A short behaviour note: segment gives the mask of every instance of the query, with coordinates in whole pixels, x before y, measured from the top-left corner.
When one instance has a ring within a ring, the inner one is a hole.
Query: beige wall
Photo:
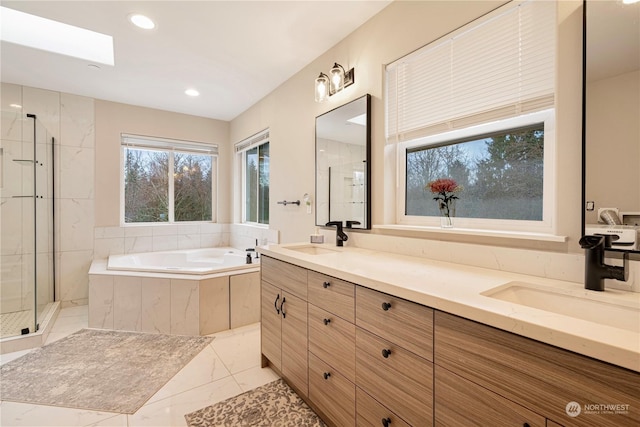
[[[389,198],[388,183],[384,177],[384,65],[409,53],[501,5],[503,1],[395,1],[365,24],[302,70],[269,95],[232,121],[230,132],[231,142],[236,142],[264,128],[271,128],[271,148],[270,227],[280,230],[281,242],[303,241],[314,229],[315,215],[308,215],[302,207],[276,205],[277,201],[301,198],[307,191],[315,197],[314,170],[314,129],[315,117],[367,93],[372,94],[372,209],[372,224],[383,224],[395,202]],[[581,115],[582,1],[563,1],[558,3],[557,156],[558,190],[559,194],[557,222],[558,233],[569,237],[568,243],[541,244],[529,241],[509,241],[474,237],[473,243],[541,248],[556,251],[578,251],[577,241],[581,233],[580,220],[581,198]],[[348,68],[355,67],[355,84],[323,104],[314,103],[313,82],[320,71],[327,72],[335,61]],[[238,216],[236,199],[234,219]]]
[[[223,121],[105,101],[96,99],[95,104],[95,152],[96,156],[95,175],[95,198],[96,226],[101,227],[116,226],[120,225],[120,134],[125,133],[218,144],[219,148],[218,177],[218,201],[217,222],[230,222],[230,183],[231,165],[226,160],[229,156],[229,123]]]
[[[640,71],[636,71],[589,83],[587,87],[587,128],[586,196],[587,200],[595,201],[595,211],[587,213],[587,223],[597,223],[597,209],[612,207],[624,212],[640,212],[640,206],[640,130],[640,105],[639,101],[640,87]]]

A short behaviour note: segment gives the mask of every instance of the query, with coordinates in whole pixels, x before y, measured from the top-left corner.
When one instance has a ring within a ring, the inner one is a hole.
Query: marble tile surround
[[[230,319],[234,319],[233,328],[257,322],[260,309],[260,305],[259,273],[255,272],[194,280],[104,274],[106,265],[104,261],[96,261],[89,278],[89,327],[94,328],[185,335],[206,335],[229,329]]]

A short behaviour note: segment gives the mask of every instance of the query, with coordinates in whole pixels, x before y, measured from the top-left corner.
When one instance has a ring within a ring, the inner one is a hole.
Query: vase
[[[455,210],[455,198],[446,202],[441,202],[439,205],[441,225],[441,228],[453,228],[454,224]]]

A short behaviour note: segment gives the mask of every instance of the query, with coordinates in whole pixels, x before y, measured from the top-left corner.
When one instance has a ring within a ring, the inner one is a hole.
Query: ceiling
[[[95,64],[79,59],[34,49],[2,41],[0,48],[0,78],[5,82],[75,94],[100,99],[229,121],[257,102],[353,31],[389,4],[392,0],[286,1],[61,1],[1,1],[2,6],[113,36],[116,66]],[[156,22],[154,30],[142,30],[129,23],[128,16],[134,12],[145,14]],[[196,88],[201,94],[197,97],[189,97],[183,92],[188,88]],[[311,79],[308,96],[313,98],[313,83]],[[327,73],[333,64],[327,63],[321,71]],[[354,64],[342,63],[346,68]]]

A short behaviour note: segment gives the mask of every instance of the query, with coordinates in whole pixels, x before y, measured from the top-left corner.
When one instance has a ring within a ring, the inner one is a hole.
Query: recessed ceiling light
[[[133,14],[129,16],[129,20],[135,25],[140,28],[149,30],[155,28],[155,23],[148,17],[144,15],[140,14]]]
[[[7,42],[55,53],[113,66],[114,61],[113,38],[108,35],[37,16],[0,6],[0,39]]]
[[[200,94],[197,90],[193,89],[187,89],[186,91],[185,89],[185,94],[192,97],[196,97],[200,95]]]
[[[623,0],[623,3],[626,4],[633,4],[639,2],[640,0]]]

